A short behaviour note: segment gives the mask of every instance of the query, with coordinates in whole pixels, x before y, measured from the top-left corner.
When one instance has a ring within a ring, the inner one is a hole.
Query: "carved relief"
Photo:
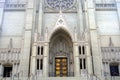
[[[61,10],[66,12],[67,11],[76,11],[76,5],[75,7],[76,1],[77,0],[45,0],[45,11],[47,12],[51,12],[55,11],[55,12],[60,10],[61,8]]]

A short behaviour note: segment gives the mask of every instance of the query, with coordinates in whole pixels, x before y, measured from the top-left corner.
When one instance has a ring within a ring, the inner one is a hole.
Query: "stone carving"
[[[74,4],[75,0],[47,0],[47,3],[49,7],[54,9],[58,10],[62,9],[60,10],[65,10],[71,8]]]
[[[114,45],[112,41],[111,36],[109,39],[109,46],[111,47],[115,46]]]
[[[13,47],[12,43],[13,45],[12,40],[12,38],[10,38],[10,41],[8,47],[10,49]]]

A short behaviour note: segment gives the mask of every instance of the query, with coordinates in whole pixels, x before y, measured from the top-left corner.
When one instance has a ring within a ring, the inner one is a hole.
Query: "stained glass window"
[[[71,8],[74,3],[74,0],[47,0],[48,7],[49,5],[52,9],[53,8],[57,10],[61,10],[59,9],[64,10],[65,10],[69,8]]]
[[[111,65],[110,66],[110,70],[111,76],[119,76],[119,69],[117,64],[113,64]]]

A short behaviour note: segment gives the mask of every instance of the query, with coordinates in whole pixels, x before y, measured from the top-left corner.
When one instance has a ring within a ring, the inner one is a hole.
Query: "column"
[[[84,30],[85,26],[82,24],[84,23],[83,19],[84,17],[83,16],[82,5],[84,5],[82,0],[77,0],[78,3],[76,4],[78,5],[77,8],[78,21],[78,24],[79,28],[78,26],[77,30],[79,33],[80,35]]]
[[[96,19],[95,14],[95,10],[94,1],[92,0],[87,0],[87,8],[88,18],[87,16],[89,24],[89,26],[88,24],[90,31],[89,35],[90,34],[89,36],[91,37],[90,40],[91,38],[90,42],[91,40],[91,45],[92,53],[93,61],[94,65],[93,63],[94,69],[94,74],[98,77],[102,79],[102,74],[101,76],[102,71],[102,67],[103,69],[102,64],[101,51],[100,52],[101,49],[99,41],[100,39],[97,32],[96,20],[95,22]]]
[[[49,43],[47,41],[44,46],[44,50],[43,59],[43,77],[48,77],[49,75]]]
[[[74,60],[74,73],[75,77],[79,77],[80,75],[80,62],[79,58],[78,45],[79,44],[75,43],[73,44],[73,48]]]
[[[12,77],[14,77],[15,73],[15,66],[13,62],[12,67]]]
[[[37,50],[37,43],[33,43],[32,48],[31,63],[31,65],[30,74],[35,75],[36,73],[37,68],[36,67],[36,62],[37,58],[36,60]]]
[[[86,49],[87,61],[86,60],[87,64],[87,72],[89,75],[93,74],[92,62],[92,58],[90,50],[90,48],[89,44],[86,44],[86,48],[84,49]]]
[[[0,33],[1,31],[3,19],[4,11],[5,0],[0,0]]]
[[[2,72],[3,74],[2,69],[2,65],[0,63],[0,77],[2,77]]]
[[[119,76],[120,74],[120,62],[118,67],[119,71]]]
[[[36,31],[34,34],[34,41],[32,45],[32,51],[31,58],[31,62],[30,67],[31,65],[30,71],[30,75],[36,75],[37,71],[36,73],[37,70],[37,66],[36,68],[37,64],[36,66],[37,62],[37,58],[36,60],[38,48],[37,44],[37,40],[38,34]]]
[[[40,0],[39,3],[40,3],[39,6],[39,12],[38,25],[38,31],[40,34],[40,36],[43,35],[43,30],[44,32],[43,28],[44,29],[42,25],[43,25],[43,14],[44,16],[43,11],[43,6],[44,0]]]
[[[24,35],[23,39],[22,50],[21,54],[22,53],[20,56],[20,71],[23,72],[23,77],[27,77],[29,73],[29,69],[30,59],[30,51],[32,50],[30,50],[32,46],[31,45],[31,40],[32,42],[31,38],[32,40],[31,34],[32,36],[32,32],[34,21],[34,15],[35,17],[34,12],[34,0],[26,0],[28,1],[27,4],[26,12],[25,23],[24,34],[22,35]]]
[[[120,29],[120,0],[116,0],[117,11],[118,17],[119,27]]]
[[[17,66],[15,62],[14,67],[14,73],[17,74]]]

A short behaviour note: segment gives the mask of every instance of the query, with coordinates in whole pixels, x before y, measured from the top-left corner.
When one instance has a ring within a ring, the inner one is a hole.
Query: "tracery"
[[[59,9],[65,10],[71,8],[74,3],[74,0],[47,0],[48,7],[49,5],[52,9],[53,8],[57,10],[61,10]]]

